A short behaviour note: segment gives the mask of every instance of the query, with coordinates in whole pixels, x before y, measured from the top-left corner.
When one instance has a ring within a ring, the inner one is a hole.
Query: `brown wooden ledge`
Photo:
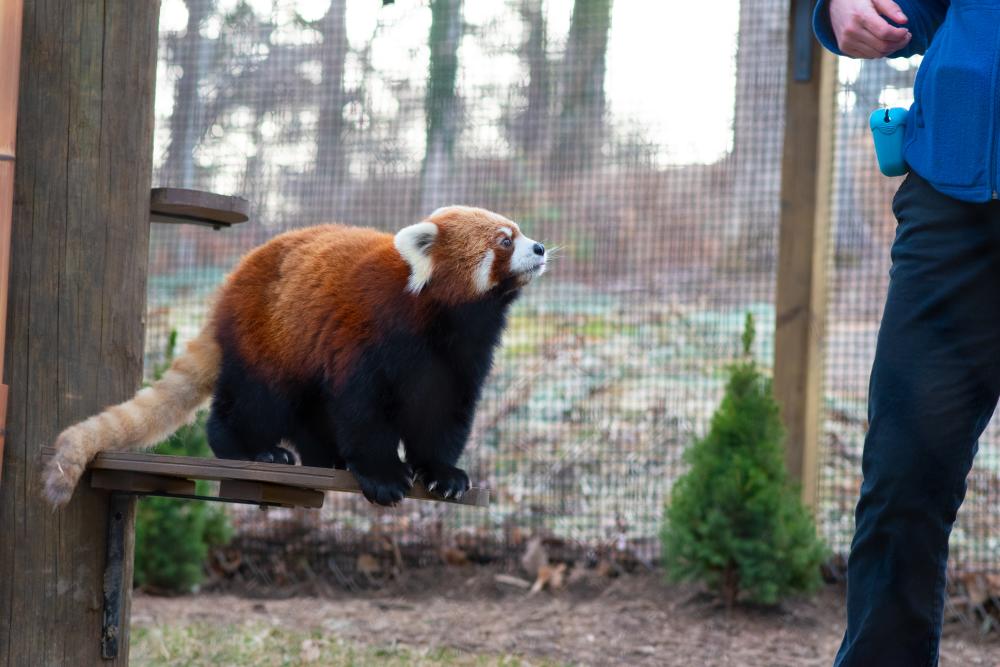
[[[155,188],[151,190],[150,207],[151,221],[156,222],[205,225],[218,229],[245,222],[249,219],[249,201],[240,197],[223,195],[196,190],[177,188]]]
[[[194,480],[220,481],[219,495],[205,498],[211,500],[269,505],[317,507],[322,505],[322,491],[360,493],[360,486],[349,471],[316,467],[140,453],[107,452],[98,455],[89,465],[91,487],[144,495],[193,497]],[[489,506],[489,489],[471,487],[460,500],[442,499],[428,492],[418,481],[407,494],[407,498],[481,507]],[[43,460],[47,461],[56,452],[51,446],[42,449]]]

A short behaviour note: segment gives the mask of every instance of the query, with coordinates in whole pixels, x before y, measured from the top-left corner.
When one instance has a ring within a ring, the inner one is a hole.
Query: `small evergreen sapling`
[[[662,538],[664,566],[673,581],[703,581],[730,608],[739,600],[773,605],[789,594],[814,591],[820,584],[820,567],[827,550],[817,536],[811,516],[801,501],[797,490],[790,484],[784,463],[783,444],[785,435],[770,381],[757,366],[751,353],[754,336],[753,319],[748,313],[742,340],[744,357],[730,367],[728,382],[722,402],[713,416],[708,434],[692,445],[684,455],[691,468],[674,485],[664,519]]]
[[[162,593],[178,593],[189,592],[198,586],[203,578],[205,561],[210,547],[227,543],[232,533],[223,507],[206,502],[154,497],[147,497],[138,502],[136,513],[134,583]],[[204,412],[193,423],[183,427],[167,440],[155,447],[154,453],[162,454],[207,457],[212,455],[207,442]],[[171,332],[168,344],[166,362],[154,369],[154,377],[159,379],[171,363],[176,345],[176,332]],[[200,495],[206,493],[205,482],[199,480],[197,490]]]

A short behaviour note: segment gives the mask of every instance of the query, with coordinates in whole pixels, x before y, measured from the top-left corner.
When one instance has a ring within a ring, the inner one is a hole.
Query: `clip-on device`
[[[878,164],[881,172],[887,176],[901,176],[909,171],[904,158],[904,136],[908,110],[900,107],[877,109],[870,114],[869,125],[872,132]]]

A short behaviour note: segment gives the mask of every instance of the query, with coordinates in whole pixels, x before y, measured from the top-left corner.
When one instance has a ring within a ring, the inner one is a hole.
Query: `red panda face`
[[[442,302],[455,304],[475,301],[504,281],[511,281],[519,288],[546,271],[547,253],[543,246],[522,234],[517,224],[498,214],[483,209],[459,206],[451,206],[436,210],[424,221],[405,228],[395,235],[395,246],[411,269],[407,289],[414,294],[422,293]]]

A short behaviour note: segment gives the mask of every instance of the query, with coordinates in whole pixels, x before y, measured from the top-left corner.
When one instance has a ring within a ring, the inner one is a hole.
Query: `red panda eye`
[[[504,237],[500,242],[500,245],[505,248],[509,248],[512,244],[512,240],[509,238]]]

